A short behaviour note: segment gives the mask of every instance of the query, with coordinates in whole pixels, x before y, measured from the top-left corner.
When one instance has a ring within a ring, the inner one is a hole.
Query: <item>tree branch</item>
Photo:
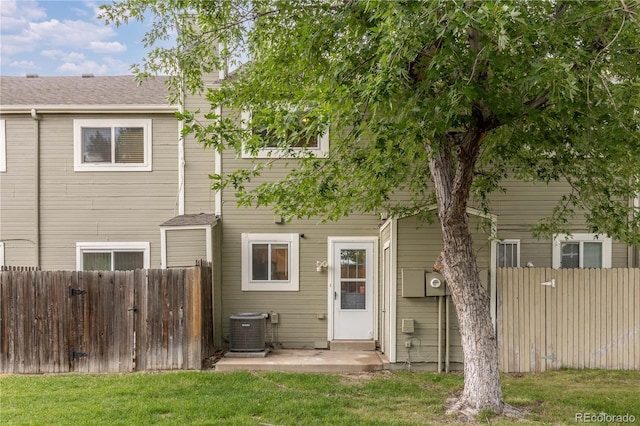
[[[549,90],[546,90],[543,94],[534,99],[525,102],[525,105],[533,109],[540,109],[544,108],[549,100],[549,94],[550,94]]]

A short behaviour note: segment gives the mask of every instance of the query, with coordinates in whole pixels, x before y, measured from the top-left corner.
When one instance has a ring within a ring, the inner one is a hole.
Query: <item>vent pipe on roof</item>
[[[28,73],[27,75],[26,73],[26,78],[38,78],[39,76],[38,74],[34,73]]]
[[[93,78],[94,76],[94,74],[90,73],[86,73],[88,74],[82,74],[82,78]]]

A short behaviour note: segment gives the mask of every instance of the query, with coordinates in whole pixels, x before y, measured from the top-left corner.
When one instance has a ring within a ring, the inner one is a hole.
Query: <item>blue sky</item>
[[[104,21],[97,19],[99,5],[110,1],[48,0],[33,1],[21,0],[0,0],[0,75],[20,76],[33,73],[43,76],[75,76],[87,73],[98,75],[118,75],[131,74],[130,67],[133,63],[140,63],[146,54],[141,41],[145,31],[143,23],[131,22],[118,28],[113,25],[106,26]]]

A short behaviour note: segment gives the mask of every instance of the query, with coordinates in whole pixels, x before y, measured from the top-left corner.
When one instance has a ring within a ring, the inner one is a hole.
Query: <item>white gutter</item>
[[[172,113],[180,110],[177,105],[134,105],[126,104],[124,105],[35,105],[31,106],[19,105],[4,105],[0,108],[0,112],[4,114],[30,114],[32,109],[36,109],[40,114],[47,113],[75,113],[79,114],[88,112],[93,113]]]

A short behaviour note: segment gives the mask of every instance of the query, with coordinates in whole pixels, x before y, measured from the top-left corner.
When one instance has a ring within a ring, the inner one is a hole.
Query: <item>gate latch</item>
[[[75,349],[71,348],[69,356],[71,361],[76,361],[74,360],[81,358],[86,357],[89,355],[87,353],[83,352],[76,352]]]
[[[79,289],[77,289],[69,287],[68,292],[69,297],[77,296],[78,295],[82,295],[87,293],[87,291]]]

